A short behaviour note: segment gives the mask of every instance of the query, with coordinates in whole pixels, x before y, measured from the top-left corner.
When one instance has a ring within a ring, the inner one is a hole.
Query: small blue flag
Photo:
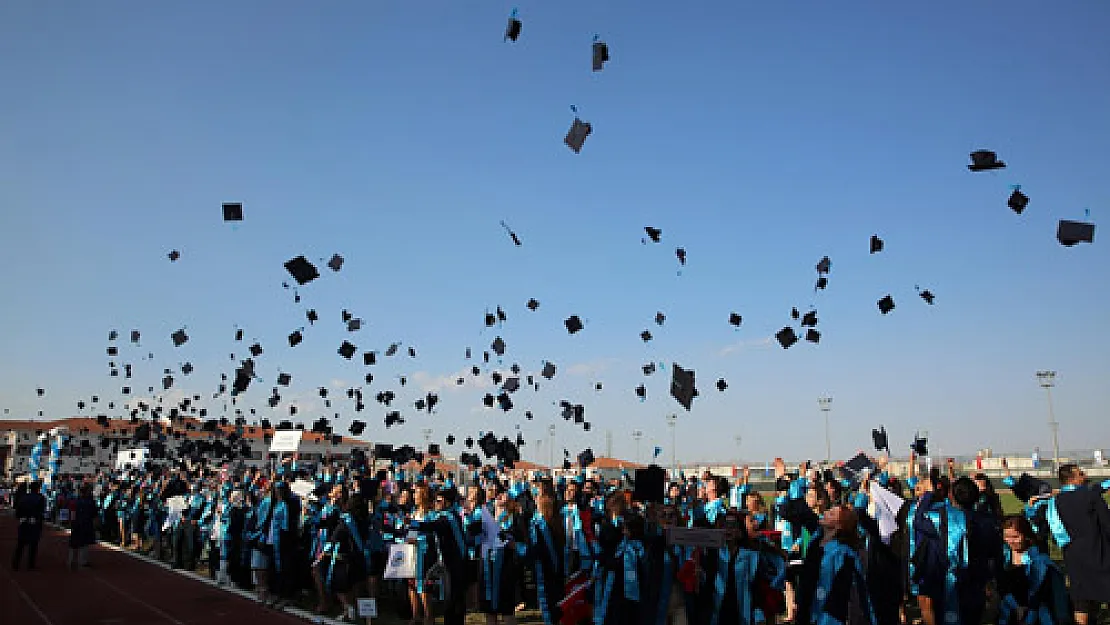
[[[653,459],[659,457],[663,451],[661,447],[657,446],[654,449]]]

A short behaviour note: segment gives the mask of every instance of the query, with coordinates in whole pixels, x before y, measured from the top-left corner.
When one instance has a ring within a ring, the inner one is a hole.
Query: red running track
[[[132,556],[99,546],[90,547],[89,559],[92,567],[71,571],[67,566],[68,536],[65,532],[50,528],[45,529],[39,547],[36,571],[26,570],[26,555],[21,570],[11,571],[11,557],[15,547],[16,523],[9,510],[0,514],[0,625],[250,625],[256,623],[270,625],[305,625],[305,621],[295,616],[266,608],[257,603],[234,594],[178,574]]]

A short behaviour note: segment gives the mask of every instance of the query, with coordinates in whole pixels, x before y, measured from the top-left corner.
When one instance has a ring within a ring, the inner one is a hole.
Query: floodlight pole
[[[819,408],[824,415],[826,440],[826,466],[831,462],[831,440],[829,414],[831,407],[832,397],[825,396],[818,398]]]
[[[740,453],[742,442],[742,436],[738,434],[734,437],[737,447],[737,464],[741,463],[741,453]]]
[[[640,464],[640,442],[643,436],[643,432],[640,430],[633,430],[631,435],[636,445],[636,451],[635,460],[636,464]]]
[[[554,472],[555,468],[554,454],[556,446],[555,443],[556,427],[553,423],[548,429],[550,439],[549,458],[551,471]]]
[[[666,415],[666,421],[671,431],[672,445],[672,479],[678,475],[677,462],[676,433],[677,415],[675,414]]]
[[[1051,390],[1055,385],[1056,371],[1046,370],[1035,372],[1040,386],[1045,389],[1048,404],[1049,416],[1049,425],[1053,438],[1053,466],[1054,472],[1059,472],[1059,458],[1058,429],[1059,425],[1055,418],[1052,400]]]

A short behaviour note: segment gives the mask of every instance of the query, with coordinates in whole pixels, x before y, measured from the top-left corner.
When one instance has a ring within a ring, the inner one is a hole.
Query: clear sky
[[[364,351],[404,340],[419,356],[384,359],[366,393],[370,439],[419,442],[428,426],[437,440],[522,427],[532,459],[549,423],[558,422],[558,448],[603,450],[608,429],[617,455],[634,456],[631,429],[643,429],[642,455],[671,444],[664,415],[679,413],[678,458],[824,457],[824,429],[816,398],[831,394],[834,457],[868,446],[870,429],[884,423],[899,454],[917,430],[929,430],[934,451],[1051,448],[1046,402],[1033,373],[1045,367],[1059,372],[1054,398],[1063,449],[1110,445],[1109,251],[1099,230],[1094,244],[1065,249],[1054,240],[1058,218],[1106,220],[1110,127],[1110,4],[1103,2],[741,2],[523,1],[519,42],[501,41],[511,3],[473,1],[305,3],[291,0],[55,3],[20,0],[0,4],[0,404],[11,418],[75,415],[77,399],[119,400],[122,380],[108,377],[107,333],[121,330],[121,362],[134,362],[137,388],[159,383],[162,367],[196,366],[171,397],[200,392],[213,415],[222,411],[214,389],[254,339],[263,344],[258,381],[239,402],[277,419],[295,402],[307,418],[325,414],[315,388],[358,385],[368,369],[335,353],[346,337]],[[509,345],[502,364],[537,372],[546,358],[561,369],[539,392],[519,391],[512,413],[481,407],[482,386],[453,384],[469,368],[464,349],[480,353],[499,334]],[[640,366],[651,360],[696,369],[700,394],[689,414],[668,396],[669,374],[644,378]],[[768,338],[812,305],[819,311],[822,342],[782,349]],[[317,262],[323,275],[293,298],[282,263],[300,253]],[[573,106],[595,129],[578,156],[562,144]],[[396,390],[407,425],[385,431],[375,392]],[[988,174],[967,171],[969,151],[995,149],[1009,168]],[[564,422],[553,404],[562,398],[585,404],[591,433]],[[261,410],[280,369],[294,375],[276,414]],[[590,72],[590,44],[595,33],[610,44],[612,59],[601,73]],[[285,340],[311,306],[323,317],[293,350]],[[417,414],[411,403],[429,387],[441,392],[437,414]],[[826,254],[833,260],[829,289],[814,293],[815,263]],[[1013,183],[1033,199],[1020,217],[1005,207]],[[222,222],[220,204],[242,201],[246,220],[236,226]],[[509,315],[502,328],[485,329],[484,312],[501,304]],[[344,308],[365,320],[363,330],[349,335],[339,318]],[[588,322],[583,332],[568,336],[562,320],[575,313]],[[661,244],[640,243],[646,224],[663,229]],[[336,403],[343,432],[355,412],[345,399]],[[168,335],[184,325],[192,339],[175,350]],[[875,302],[889,292],[898,308],[882,317]],[[322,266],[334,252],[348,260],[339,274]],[[934,307],[916,297],[916,285],[936,293]],[[868,255],[871,234],[886,241],[884,252]],[[144,332],[141,349],[126,342],[131,328]],[[514,247],[500,220],[518,232],[524,246]],[[681,275],[674,251],[680,245],[689,253]],[[732,310],[744,315],[739,330],[727,324]],[[649,398],[639,401],[632,390],[643,381]]]

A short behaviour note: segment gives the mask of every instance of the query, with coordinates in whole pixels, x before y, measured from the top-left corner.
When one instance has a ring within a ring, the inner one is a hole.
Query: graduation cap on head
[[[645,468],[635,470],[635,482],[633,494],[633,500],[643,503],[663,503],[666,492],[666,470],[653,464]]]
[[[870,254],[874,254],[882,251],[884,244],[883,240],[876,235],[872,235],[870,239]]]
[[[610,58],[607,44],[600,40],[595,36],[594,42],[592,44],[592,72],[602,71],[604,63],[608,62]]]
[[[223,217],[224,221],[243,221],[243,208],[241,203],[223,203],[222,205]]]
[[[692,400],[698,395],[695,386],[695,372],[692,370],[686,370],[674,362],[672,371],[671,394],[687,411],[691,410]]]
[[[911,444],[910,449],[918,456],[927,456],[928,454],[927,439],[915,434],[913,443]]]
[[[339,355],[346,359],[350,360],[357,351],[357,347],[349,342],[348,341],[344,341],[337,351]]]
[[[1007,163],[998,160],[996,153],[988,150],[978,150],[969,154],[972,162],[968,167],[969,170],[974,172],[991,170],[1005,168]]]
[[[335,272],[339,272],[344,262],[344,258],[338,254],[333,254],[333,255],[326,265]]]
[[[775,337],[783,348],[787,349],[793,345],[799,340],[793,328],[788,326],[777,332]]]
[[[1033,497],[1041,495],[1047,495],[1052,492],[1052,488],[1050,484],[1027,474],[1023,472],[1015,482],[1011,490],[1014,496],[1025,504]]]
[[[188,337],[189,338],[184,329],[180,329],[172,334],[171,335],[171,339],[175,347],[179,347],[183,344],[188,341]]]
[[[517,10],[514,9],[508,20],[504,36],[504,40],[509,40],[516,42],[521,32],[522,27],[522,23],[517,16]]]
[[[881,426],[880,429],[873,429],[872,432],[873,445],[876,451],[882,451],[885,449],[889,454],[889,444],[887,434],[885,430],[885,426]]]
[[[302,255],[290,260],[283,264],[285,268],[299,285],[303,285],[308,283],[319,277],[319,273],[316,267]]]
[[[1092,244],[1095,225],[1092,223],[1081,222],[1068,220],[1060,220],[1058,225],[1057,238],[1061,245],[1071,247],[1083,242]]]
[[[592,124],[583,121],[576,116],[564,139],[564,143],[576,154],[580,153],[586,139],[592,132]]]
[[[1016,187],[1012,192],[1008,199],[1007,206],[1020,215],[1029,204],[1030,198]]]
[[[895,307],[894,299],[888,294],[878,301],[877,305],[881,313],[881,314],[885,315],[892,311]]]

